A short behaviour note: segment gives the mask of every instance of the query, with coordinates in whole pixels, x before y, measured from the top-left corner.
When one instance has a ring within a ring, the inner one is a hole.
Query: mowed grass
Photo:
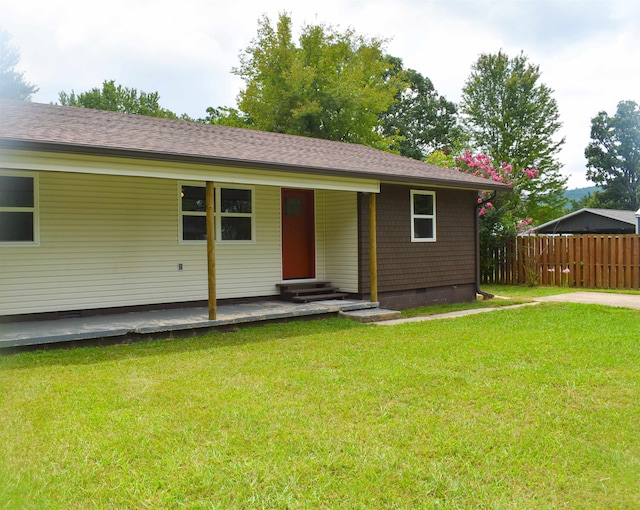
[[[502,297],[494,299],[478,300],[471,302],[466,302],[447,304],[438,304],[425,306],[404,310],[400,313],[402,318],[409,318],[423,316],[435,315],[466,310],[484,308],[498,308],[512,306],[532,302],[534,298],[522,297],[508,298]]]
[[[340,319],[270,325],[192,339],[156,341],[120,346],[25,353],[0,358],[0,508],[479,508],[636,508],[640,499],[640,311],[573,304],[542,304],[467,317],[387,327],[361,325]]]

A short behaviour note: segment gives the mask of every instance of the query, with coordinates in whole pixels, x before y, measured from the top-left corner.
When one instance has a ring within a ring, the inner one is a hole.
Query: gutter
[[[481,295],[486,299],[491,299],[495,297],[493,294],[480,290],[480,283],[481,278],[480,269],[480,250],[479,227],[479,208],[483,207],[487,203],[497,197],[498,191],[496,190],[491,196],[476,204],[474,208],[475,217],[474,218],[475,240],[475,264],[476,268],[475,283],[475,290],[477,295]]]

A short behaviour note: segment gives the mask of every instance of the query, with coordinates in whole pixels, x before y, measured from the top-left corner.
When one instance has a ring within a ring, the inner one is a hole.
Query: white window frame
[[[39,174],[35,172],[16,171],[6,170],[0,170],[0,176],[21,177],[27,177],[33,179],[33,201],[34,205],[31,207],[8,207],[0,206],[0,212],[31,212],[33,220],[33,240],[29,241],[0,241],[0,246],[39,246],[40,242],[39,229]]]
[[[223,186],[215,187],[216,195],[216,209],[215,213],[216,217],[216,241],[227,244],[248,244],[255,243],[255,190],[253,186],[239,185],[227,185]],[[221,195],[223,189],[230,189],[247,190],[251,191],[251,213],[224,213],[220,211],[222,203]],[[222,240],[222,218],[226,217],[236,217],[251,218],[251,239],[247,240]]]
[[[411,238],[411,242],[436,242],[436,193],[432,191],[416,190],[411,190],[410,195]],[[414,199],[415,195],[423,195],[431,196],[433,200],[433,214],[428,215],[426,214],[415,214]],[[430,238],[426,238],[416,237],[415,230],[415,219],[428,219],[432,220],[433,226],[433,236]]]
[[[252,244],[256,242],[255,207],[255,186],[229,184],[217,185],[214,187],[215,199],[215,211],[214,209],[216,243],[231,244]],[[221,189],[238,189],[251,191],[251,213],[221,213]],[[246,217],[251,218],[251,239],[247,240],[222,240],[222,217]],[[182,181],[184,182],[178,182],[179,222],[179,244],[206,244],[206,240],[185,240],[183,237],[183,216],[197,216],[206,217],[206,212],[190,211],[183,211],[181,196],[183,186],[196,187],[200,187],[205,188],[205,184],[201,182]]]
[[[206,240],[185,240],[183,236],[183,216],[197,216],[206,217],[206,211],[201,212],[195,211],[183,211],[182,206],[182,186],[197,187],[205,187],[204,183],[190,182],[186,182],[178,182],[178,187],[177,191],[179,215],[178,220],[178,238],[179,244],[202,244],[206,243]]]

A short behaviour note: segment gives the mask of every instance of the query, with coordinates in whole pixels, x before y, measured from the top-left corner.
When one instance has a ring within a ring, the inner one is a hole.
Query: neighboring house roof
[[[637,223],[636,212],[632,211],[592,208],[583,208],[538,226],[533,230],[539,233],[567,233],[590,232],[601,232],[609,229],[612,231],[624,229],[635,230]]]
[[[79,108],[0,99],[0,148],[116,156],[167,161],[175,161],[343,176],[471,189],[510,189],[505,185],[461,172],[432,165],[362,145],[245,129]]]

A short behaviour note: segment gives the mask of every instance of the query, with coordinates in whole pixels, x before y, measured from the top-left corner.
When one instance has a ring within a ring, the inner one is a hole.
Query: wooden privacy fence
[[[533,284],[587,288],[618,289],[640,289],[640,235],[590,235],[548,236],[532,235],[519,237],[509,244],[492,252],[487,260],[483,261],[482,279],[483,283],[512,284]]]

